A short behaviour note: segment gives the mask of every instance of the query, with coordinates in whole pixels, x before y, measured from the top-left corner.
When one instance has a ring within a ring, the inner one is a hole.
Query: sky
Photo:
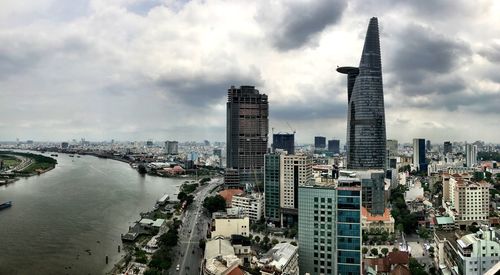
[[[420,1],[400,0],[355,1],[337,0],[265,1],[230,0],[225,1],[117,0],[0,0],[0,140],[60,141],[84,138],[88,140],[136,140],[225,141],[227,91],[230,86],[251,85],[269,96],[270,132],[295,132],[298,143],[312,143],[315,134],[345,141],[347,103],[346,76],[335,72],[337,66],[358,66],[369,19],[375,15],[379,20],[383,73],[387,138],[407,142],[418,136],[439,144],[446,140],[500,142],[500,3],[496,1],[424,0]]]

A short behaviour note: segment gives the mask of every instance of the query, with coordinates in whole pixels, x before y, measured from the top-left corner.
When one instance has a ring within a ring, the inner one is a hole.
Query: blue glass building
[[[320,274],[335,274],[350,275],[361,274],[361,184],[359,179],[351,178],[342,178],[337,182],[328,182],[307,186],[299,186],[299,230],[298,234],[299,246],[299,264],[301,273]]]

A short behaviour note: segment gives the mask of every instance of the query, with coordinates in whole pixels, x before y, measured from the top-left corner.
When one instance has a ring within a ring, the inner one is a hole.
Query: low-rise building
[[[232,197],[232,204],[231,202],[232,207],[237,207],[241,208],[244,215],[247,215],[252,222],[257,222],[263,218],[264,210],[264,197],[259,193],[255,193],[251,194],[237,194]]]
[[[230,214],[226,212],[216,212],[212,214],[211,237],[222,236],[229,239],[233,235],[240,235],[248,237],[250,233],[249,218],[248,216]]]
[[[218,236],[206,242],[204,257],[203,262],[203,274],[210,275],[242,274],[245,274],[239,268],[241,261],[236,255],[230,241],[221,236]]]
[[[269,250],[263,257],[258,260],[258,266],[261,267],[261,275],[278,275],[280,274],[285,275],[299,275],[298,256],[298,247],[287,243],[279,243]]]
[[[434,234],[437,251],[435,255],[435,261],[442,274],[461,274],[466,275],[479,274],[483,274],[500,261],[500,245],[494,231],[490,228],[486,227],[482,227],[479,231],[474,234],[470,234],[461,236],[458,232],[452,232],[448,231],[436,230]]]
[[[386,231],[391,234],[394,233],[395,221],[393,217],[392,217],[388,208],[386,208],[383,215],[374,215],[369,212],[365,207],[362,207],[362,229],[366,232],[371,232],[377,230]]]

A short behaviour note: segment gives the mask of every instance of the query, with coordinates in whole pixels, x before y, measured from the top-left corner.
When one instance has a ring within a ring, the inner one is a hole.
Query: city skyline
[[[0,12],[0,47],[2,98],[0,105],[0,140],[69,140],[82,137],[92,140],[204,140],[224,140],[226,88],[230,86],[252,85],[270,97],[270,126],[278,131],[289,131],[288,122],[297,130],[296,139],[297,143],[310,143],[315,135],[340,138],[344,143],[346,111],[346,79],[338,77],[335,69],[336,65],[352,64],[362,47],[366,18],[377,16],[381,22],[382,50],[384,69],[387,138],[409,141],[418,136],[440,143],[447,140],[500,142],[496,134],[500,129],[496,122],[500,104],[498,41],[493,36],[499,27],[493,21],[500,10],[500,5],[491,1],[470,2],[462,1],[447,1],[436,3],[403,3],[387,0],[372,6],[363,1],[332,1],[294,2],[289,5],[239,2],[223,5],[215,1],[197,2],[129,1],[118,3],[103,1],[81,1],[69,3],[45,0],[35,5],[5,1]],[[297,10],[307,10],[310,16],[296,17]]]

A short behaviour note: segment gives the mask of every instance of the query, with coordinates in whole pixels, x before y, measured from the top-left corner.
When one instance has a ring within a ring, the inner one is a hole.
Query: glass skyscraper
[[[286,151],[289,155],[293,155],[295,153],[294,150],[294,134],[286,133],[276,133],[278,134],[273,134],[273,142],[272,146],[273,152],[277,149],[282,149]]]
[[[381,60],[379,36],[378,21],[374,16],[370,21],[366,36],[360,63],[359,68],[351,67],[339,67],[337,71],[348,75],[348,117],[346,145],[347,145],[347,169],[385,169],[386,153],[386,137],[384,103]]]
[[[264,182],[265,206],[265,216],[268,220],[276,223],[280,222],[281,218],[280,207],[280,155],[276,153],[265,155]]]
[[[301,273],[354,275],[361,274],[361,184],[359,179],[353,178],[342,178],[337,182],[329,182],[299,187],[299,262]]]

